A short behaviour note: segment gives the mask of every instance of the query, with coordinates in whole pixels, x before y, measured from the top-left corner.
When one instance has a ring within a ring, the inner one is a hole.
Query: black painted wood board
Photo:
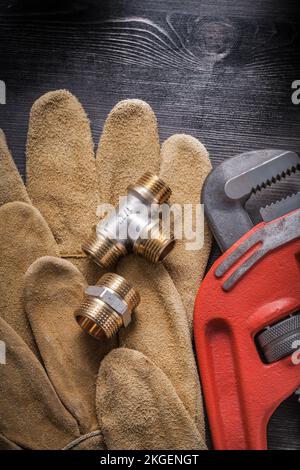
[[[300,79],[300,9],[298,0],[173,0],[116,0],[12,1],[0,1],[0,80],[5,81],[7,90],[6,105],[0,105],[0,126],[5,132],[19,170],[25,178],[25,148],[29,111],[34,100],[47,91],[65,87],[77,96],[84,106],[91,120],[95,142],[98,141],[106,115],[115,103],[124,98],[140,98],[149,102],[157,114],[162,141],[175,132],[189,133],[198,138],[207,146],[214,166],[230,156],[249,150],[270,147],[286,148],[300,152],[300,107],[292,103],[292,82]],[[278,409],[269,426],[269,448],[300,449],[300,408],[294,396]],[[257,216],[257,205],[269,202],[300,189],[299,177],[292,176],[250,201],[253,217]],[[218,254],[216,247],[212,255],[213,260]]]

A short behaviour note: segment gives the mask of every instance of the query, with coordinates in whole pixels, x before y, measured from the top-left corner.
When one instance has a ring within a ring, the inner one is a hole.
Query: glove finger
[[[79,270],[66,260],[50,257],[44,257],[37,260],[28,270],[25,276],[24,299],[25,309],[39,349],[47,373],[60,399],[66,408],[78,420],[81,435],[97,428],[97,422],[95,412],[95,382],[100,362],[111,346],[110,342],[101,343],[85,334],[77,324],[74,318],[74,311],[81,305],[83,298],[83,291],[86,286],[86,282]]]
[[[197,139],[187,135],[174,135],[164,142],[161,152],[162,159],[160,175],[172,188],[171,204],[180,204],[183,211],[183,217],[179,214],[178,219],[174,218],[177,229],[191,220],[192,224],[193,237],[189,241],[185,235],[182,240],[177,240],[175,247],[164,263],[183,301],[188,317],[191,332],[192,330],[194,300],[199,286],[199,281],[203,277],[206,267],[211,247],[211,236],[207,225],[203,223],[203,213],[199,205],[203,183],[212,169],[207,150]],[[191,218],[188,214],[187,204],[192,205]],[[197,209],[199,214],[197,221],[196,216]]]
[[[89,234],[92,227],[97,222],[96,213],[98,202],[98,184],[91,132],[88,119],[81,105],[73,95],[64,89],[45,94],[34,103],[31,111],[27,147],[27,171],[28,191],[34,205],[39,209],[49,225],[58,244],[61,256],[66,257],[82,257],[81,244]]]
[[[30,203],[30,200],[26,190],[25,186],[13,160],[13,159],[7,145],[5,135],[0,128],[0,179],[1,183],[0,190],[0,206],[8,202],[19,201]]]
[[[126,195],[128,185],[135,182],[142,175],[147,171],[158,173],[160,156],[159,141],[156,118],[150,106],[146,103],[140,100],[131,99],[119,102],[111,111],[106,120],[100,142],[96,160],[100,184],[100,194],[101,202],[109,203],[114,205],[118,204],[118,196]]]
[[[44,369],[22,340],[4,320],[0,318],[0,337],[6,346],[6,363],[1,365],[0,398],[0,433],[7,439],[26,449],[59,449],[80,435],[76,422],[62,405],[49,381]]]
[[[199,381],[190,336],[186,314],[182,301],[169,275],[162,264],[155,266],[132,254],[120,262],[117,268],[117,272],[127,279],[139,291],[141,298],[141,302],[136,311],[131,324],[120,335],[120,344],[124,347],[140,351],[165,373],[173,385],[177,394],[191,417],[197,424],[202,431],[203,427],[203,412],[201,406],[201,397]]]
[[[23,309],[22,297],[23,281],[23,277],[28,268],[39,256],[43,256],[47,254],[57,255],[57,246],[49,229],[38,210],[31,206],[22,202],[13,202],[3,205],[0,210],[0,314],[9,324],[23,339],[33,352],[38,355],[36,344],[33,337],[32,332]]]
[[[124,348],[120,348],[111,352],[101,363],[97,384],[97,406],[98,418],[108,449],[144,450],[205,449],[205,444],[193,421],[178,397],[174,388],[165,374],[146,357],[138,351],[134,351]]]

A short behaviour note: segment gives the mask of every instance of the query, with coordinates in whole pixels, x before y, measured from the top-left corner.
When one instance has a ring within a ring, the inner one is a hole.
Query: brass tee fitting
[[[137,307],[140,302],[140,298],[139,294],[130,284],[126,282],[124,278],[114,273],[106,273],[100,280],[96,286],[89,286],[85,291],[85,298],[83,303],[79,309],[75,312],[75,317],[79,325],[90,335],[97,339],[110,338],[118,332],[121,327],[127,327],[131,321],[132,311]]]
[[[104,268],[108,268],[115,264],[120,257],[125,255],[131,251],[144,257],[153,263],[157,263],[163,260],[172,249],[175,242],[173,235],[164,233],[160,225],[159,217],[153,217],[153,207],[159,208],[160,205],[168,202],[171,194],[171,189],[159,177],[148,172],[141,177],[136,184],[129,186],[127,196],[123,198],[119,205],[113,213],[104,218],[98,226],[95,235],[82,245],[83,251],[94,259],[97,264]]]

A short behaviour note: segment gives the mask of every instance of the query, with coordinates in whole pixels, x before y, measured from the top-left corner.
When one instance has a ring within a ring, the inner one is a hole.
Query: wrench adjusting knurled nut
[[[287,356],[292,355],[297,349],[295,345],[299,344],[298,348],[300,347],[300,313],[297,313],[267,328],[257,335],[257,341],[267,363],[272,363],[280,360]]]

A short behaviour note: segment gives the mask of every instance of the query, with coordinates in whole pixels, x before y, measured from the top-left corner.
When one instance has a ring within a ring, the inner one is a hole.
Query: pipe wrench
[[[195,342],[198,362],[213,442],[216,449],[267,449],[267,425],[272,414],[285,399],[295,392],[299,394],[300,382],[300,192],[269,206],[260,209],[261,221],[255,226],[244,205],[253,193],[285,177],[300,170],[300,157],[294,152],[270,149],[244,153],[223,162],[207,177],[202,194],[202,201],[207,219],[214,236],[223,254],[212,266],[201,285],[196,298],[194,316]]]

